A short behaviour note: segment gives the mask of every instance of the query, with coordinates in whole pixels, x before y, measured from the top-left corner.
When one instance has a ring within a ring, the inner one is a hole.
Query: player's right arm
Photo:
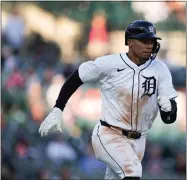
[[[55,126],[61,133],[62,131],[62,119],[61,121],[62,116],[62,112],[64,109],[67,102],[72,95],[82,84],[87,82],[98,81],[105,77],[107,74],[108,70],[105,65],[105,62],[101,59],[99,58],[94,61],[89,61],[81,64],[79,68],[67,78],[66,82],[63,85],[61,89],[55,105],[51,112],[49,114],[44,120],[40,126],[39,131],[42,137],[43,136],[47,135],[50,129]]]

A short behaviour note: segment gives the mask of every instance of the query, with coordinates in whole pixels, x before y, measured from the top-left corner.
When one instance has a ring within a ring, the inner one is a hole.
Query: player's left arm
[[[169,99],[166,97],[160,97],[159,95],[158,100],[159,107],[160,113],[160,114],[162,121],[167,124],[170,124],[175,122],[177,117],[177,104],[175,100],[173,99]]]
[[[173,123],[176,121],[177,115],[177,104],[175,100],[176,96],[177,98],[177,93],[173,86],[171,73],[170,72],[167,66],[163,63],[162,65],[161,72],[159,75],[158,88],[158,99],[157,97],[160,112],[161,118],[164,123],[169,124]]]

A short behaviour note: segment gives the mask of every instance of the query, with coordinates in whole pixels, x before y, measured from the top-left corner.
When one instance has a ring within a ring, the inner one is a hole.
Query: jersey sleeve
[[[167,66],[163,63],[161,68],[159,69],[161,70],[159,74],[158,89],[158,96],[166,96],[170,99],[175,98],[177,97],[177,93],[175,89],[174,88],[172,81],[172,77],[170,72]]]
[[[97,58],[97,59],[93,61],[89,61],[81,64],[78,70],[79,72],[79,76],[83,83],[87,82],[100,81],[108,75],[107,63],[106,62],[108,61],[103,58]]]

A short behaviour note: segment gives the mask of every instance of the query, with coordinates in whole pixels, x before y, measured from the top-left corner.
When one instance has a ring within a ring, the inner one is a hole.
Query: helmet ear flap
[[[158,53],[158,52],[160,48],[160,43],[156,41],[155,42],[153,49],[153,53],[152,51],[153,55],[154,53]]]
[[[151,58],[153,61],[155,59],[160,48],[160,43],[156,41],[154,46],[153,49],[152,55]]]

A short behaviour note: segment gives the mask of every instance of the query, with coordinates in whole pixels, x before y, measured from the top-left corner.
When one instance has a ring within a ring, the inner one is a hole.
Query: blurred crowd
[[[2,51],[1,58],[2,84],[1,89],[2,93],[1,120],[2,143],[1,150],[2,169],[1,174],[3,180],[18,179],[87,179],[102,179],[105,171],[105,165],[95,159],[94,153],[91,144],[91,135],[93,126],[97,121],[91,121],[84,123],[87,120],[79,118],[75,111],[76,107],[70,102],[67,106],[63,116],[64,122],[64,130],[63,134],[58,133],[53,129],[49,136],[41,138],[38,133],[39,125],[53,107],[59,91],[65,80],[83,61],[85,57],[79,57],[80,59],[75,60],[73,64],[64,63],[60,54],[60,50],[57,44],[51,41],[45,41],[40,34],[34,33],[27,38],[24,33],[26,27],[21,16],[15,11],[10,15],[5,28],[2,33]],[[173,141],[161,140],[153,141],[148,138],[143,164],[144,178],[150,179],[155,178],[166,178],[171,179],[171,177],[177,179],[184,178],[186,173],[185,135]],[[182,91],[185,89],[185,73],[186,69],[183,67],[175,67],[171,65],[171,67],[176,87]],[[81,95],[81,91],[86,91],[96,86],[92,84],[80,88],[74,97],[73,102],[78,102]]]

